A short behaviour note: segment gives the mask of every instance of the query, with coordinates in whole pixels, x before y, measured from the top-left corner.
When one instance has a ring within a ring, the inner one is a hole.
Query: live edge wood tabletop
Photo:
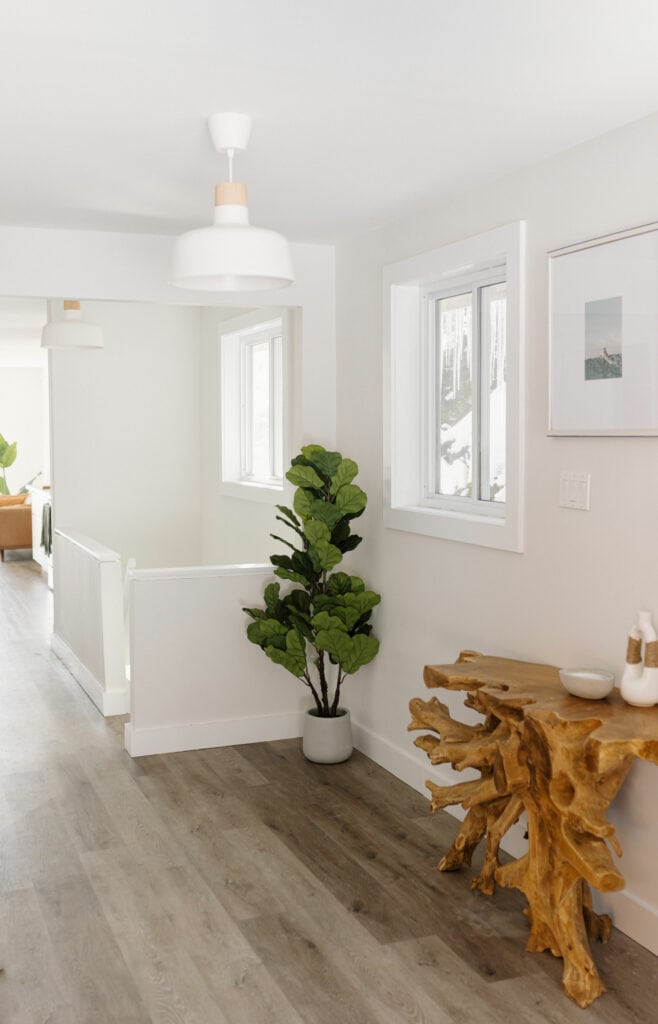
[[[475,847],[486,838],[484,865],[470,887],[491,895],[496,885],[521,889],[529,903],[525,912],[530,920],[529,951],[549,950],[564,961],[563,988],[567,995],[584,1008],[605,991],[591,955],[589,939],[607,940],[612,932],[610,917],[593,913],[590,885],[606,893],[624,888],[624,880],[612,858],[609,846],[620,856],[621,850],[614,828],[606,819],[607,809],[621,787],[635,756],[658,764],[658,709],[627,706],[616,690],[605,700],[586,700],[570,696],[561,685],[557,668],[464,651],[454,665],[427,665],[424,670],[425,686],[467,691],[465,705],[483,714],[484,722],[474,726],[457,722],[438,698],[412,700],[410,730],[430,730],[415,740],[434,764],[450,763],[456,770],[478,769],[481,778],[448,786],[426,782],[432,794],[432,811],[460,803],[467,813],[455,840],[438,865],[441,871],[456,870],[470,861]],[[524,856],[502,865],[498,862],[500,841],[525,809],[528,823],[528,851]]]

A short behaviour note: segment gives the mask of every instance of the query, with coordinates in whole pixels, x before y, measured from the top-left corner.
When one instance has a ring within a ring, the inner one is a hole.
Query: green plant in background
[[[6,469],[10,467],[15,462],[17,455],[17,442],[9,444],[4,437],[0,434],[0,494],[9,495],[10,493],[6,479]],[[41,474],[40,470],[34,477],[21,487],[17,493],[26,493],[28,488]]]
[[[275,576],[297,585],[282,596],[279,582],[267,585],[264,592],[265,608],[243,608],[252,620],[247,629],[248,639],[259,646],[272,661],[283,666],[311,690],[319,717],[335,717],[338,711],[341,685],[346,677],[374,659],[380,643],[371,633],[370,617],[373,609],[381,600],[380,595],[366,588],[363,579],[341,571],[332,572],[346,553],[357,547],[363,538],[351,533],[350,522],[363,514],[367,503],[366,493],[353,482],[359,470],[356,463],[318,445],[308,445],[293,459],[286,477],[296,488],[292,509],[279,505],[277,519],[294,533],[295,544],[272,533],[273,538],[288,547],[292,553],[271,556]]]
[[[10,467],[15,462],[17,455],[17,442],[9,444],[0,433],[0,468],[1,472],[0,479],[0,494],[8,495],[10,493],[6,479],[6,469]]]

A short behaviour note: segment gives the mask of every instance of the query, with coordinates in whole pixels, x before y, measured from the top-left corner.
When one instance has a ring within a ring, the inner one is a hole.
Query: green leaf
[[[295,551],[291,558],[291,566],[292,570],[304,576],[311,584],[317,582],[321,573],[316,566],[314,561],[311,557],[309,552]]]
[[[276,507],[281,514],[288,520],[290,524],[297,527],[302,526],[299,520],[293,511],[289,508],[285,506],[281,505],[276,505]]]
[[[271,533],[270,536],[274,540],[279,542],[291,549],[291,550],[296,551],[295,545],[289,541],[275,534]],[[276,517],[277,519],[280,517]]]
[[[276,636],[286,634],[288,627],[284,625],[277,620],[272,618],[262,618],[250,623],[247,629],[247,635],[249,640],[257,645],[262,646]]]
[[[323,594],[316,594],[313,600],[313,607],[315,612],[328,611],[333,614],[334,609],[337,607],[337,602],[335,597]]]
[[[337,615],[333,615],[327,611],[318,611],[318,613],[311,618],[311,626],[316,630],[341,630],[345,633],[345,625]]]
[[[274,570],[274,574],[281,579],[287,580],[298,583],[304,586],[309,586],[309,580],[299,573],[285,568],[278,568]]]
[[[293,569],[293,565],[291,556],[287,555],[275,554],[270,556],[270,561],[272,565],[282,568]]]
[[[363,580],[360,577],[352,575],[354,576],[350,576],[351,586],[352,592],[357,593],[361,592],[365,590],[365,585]]]
[[[312,493],[300,487],[295,492],[293,500],[293,504],[296,512],[303,521],[310,518],[312,514],[312,508],[316,501]],[[321,501],[319,504],[323,504]]]
[[[364,491],[356,485],[350,484],[346,484],[337,489],[335,502],[336,508],[340,510],[341,516],[349,514],[354,515],[360,513],[365,509],[367,502],[367,497]]]
[[[361,615],[371,610],[381,602],[381,597],[377,592],[364,590],[354,593],[354,592],[346,594],[342,597],[341,602],[347,607],[354,608]]]
[[[308,615],[310,611],[311,597],[304,589],[293,589],[282,598],[282,603],[287,609],[292,608],[298,613]]]
[[[362,541],[362,537],[357,534],[352,535],[344,541],[338,544],[341,550],[344,554],[354,550]]]
[[[4,478],[0,475],[0,494],[9,495],[9,489]]]
[[[0,466],[4,468],[10,467],[15,461],[17,454],[17,443],[15,442],[10,445],[5,445],[5,446],[0,456]]]
[[[322,445],[316,444],[312,444],[301,447],[301,451],[303,456],[309,462],[313,460],[313,456],[317,453],[325,452],[326,450]]]
[[[327,594],[334,595],[344,594],[350,591],[352,588],[351,580],[350,576],[343,572],[334,573],[328,580],[327,585]]]
[[[254,620],[267,618],[268,613],[265,610],[257,608],[251,608],[243,607],[242,610]]]
[[[298,678],[303,676],[307,666],[306,659],[306,644],[304,639],[296,629],[292,629],[287,632],[285,650],[270,646],[264,648],[265,652],[272,661],[281,665]]]
[[[346,631],[351,633],[361,617],[359,613],[355,608],[343,607],[336,607],[333,614],[341,621]]]
[[[352,459],[343,459],[332,476],[333,476],[330,493],[335,495],[341,487],[351,483],[358,473],[358,465]]]
[[[313,561],[314,569],[321,571],[329,571],[342,560],[342,553],[340,549],[331,544],[327,541],[320,541],[319,543],[310,547],[308,553]]]
[[[326,524],[332,531],[344,514],[335,504],[324,501],[320,499],[314,499],[310,505],[310,510],[309,517],[320,520]]]
[[[280,593],[280,584],[276,583],[270,583],[265,587],[264,594],[264,598],[267,610],[269,612],[273,615],[276,611]]]
[[[323,490],[324,483],[312,466],[294,465],[286,472],[286,477],[295,487],[308,488],[315,490]]]
[[[330,614],[328,611],[322,611],[313,616],[311,623],[316,630],[328,630],[337,629],[342,631],[346,631],[346,627],[342,619],[335,615]]]
[[[321,542],[329,542],[331,535],[330,531],[327,525],[320,520],[314,519],[310,519],[304,523],[304,532],[310,544],[315,545]]]
[[[343,517],[332,531],[331,542],[337,546],[344,553],[354,549],[361,543],[362,538],[356,535],[351,535],[350,522],[350,517]]]
[[[341,667],[343,671],[349,674],[354,674],[359,668],[373,660],[379,649],[379,641],[374,637],[361,634],[352,637],[339,629],[319,630],[316,639],[316,647],[327,651],[330,655]]]
[[[310,456],[308,456],[309,460],[318,471],[326,478],[331,481],[342,462],[342,455],[338,452],[332,452],[324,451],[314,453]]]

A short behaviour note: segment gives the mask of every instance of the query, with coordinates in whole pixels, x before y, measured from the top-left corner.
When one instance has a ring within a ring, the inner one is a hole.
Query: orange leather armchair
[[[32,505],[22,505],[11,505],[0,507],[0,559],[4,562],[5,550],[32,548]]]

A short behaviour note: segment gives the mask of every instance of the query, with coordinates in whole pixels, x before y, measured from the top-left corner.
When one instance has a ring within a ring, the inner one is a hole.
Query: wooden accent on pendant
[[[238,205],[247,206],[247,189],[245,183],[235,182],[218,183],[215,187],[215,206],[230,205]]]
[[[611,919],[593,913],[589,885],[605,892],[623,889],[624,881],[607,845],[619,856],[622,850],[605,813],[621,787],[635,756],[658,764],[658,709],[627,706],[616,689],[604,700],[584,700],[565,693],[556,668],[463,651],[455,665],[424,667],[425,686],[468,691],[464,704],[484,715],[484,723],[469,726],[453,720],[449,708],[434,697],[427,702],[418,698],[409,702],[412,718],[408,730],[427,729],[436,735],[424,735],[414,740],[435,765],[448,763],[458,771],[469,768],[479,771],[481,778],[445,787],[427,781],[432,797],[432,812],[459,803],[467,812],[455,840],[438,865],[440,871],[453,871],[470,862],[475,847],[486,838],[484,865],[470,887],[490,896],[496,885],[521,889],[529,903],[525,913],[531,923],[527,951],[549,951],[564,960],[563,991],[583,1008],[605,991],[592,958],[588,938],[606,942],[611,933]],[[523,812],[527,813],[529,849],[523,857],[501,865],[498,854],[502,838]]]
[[[80,310],[80,300],[64,300],[63,305],[63,310]]]

